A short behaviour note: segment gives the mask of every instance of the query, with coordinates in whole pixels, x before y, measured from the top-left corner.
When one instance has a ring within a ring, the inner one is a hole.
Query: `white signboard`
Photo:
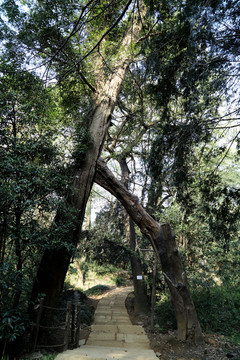
[[[142,275],[137,275],[137,280],[142,280],[143,279]]]

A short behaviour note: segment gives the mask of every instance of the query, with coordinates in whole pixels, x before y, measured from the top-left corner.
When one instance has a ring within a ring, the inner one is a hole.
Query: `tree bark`
[[[60,248],[55,248],[47,249],[44,253],[39,266],[36,278],[33,285],[31,304],[35,302],[38,297],[39,293],[45,294],[44,301],[44,306],[56,306],[57,301],[61,292],[70,261],[73,254],[71,246],[76,247],[80,234],[85,212],[87,201],[89,197],[93,182],[97,160],[101,153],[102,148],[110,122],[111,118],[123,80],[132,56],[129,47],[136,39],[141,29],[137,18],[134,18],[130,28],[126,33],[119,48],[119,53],[115,55],[116,59],[114,65],[114,69],[103,84],[104,72],[98,74],[100,80],[95,95],[93,106],[87,122],[89,135],[91,140],[84,161],[75,172],[73,183],[73,190],[66,195],[66,207],[71,209],[74,221],[71,227],[65,232],[64,236],[68,246],[64,246]],[[55,224],[58,227],[65,223],[69,217],[69,214],[59,210],[56,215]],[[30,313],[34,307],[30,306]]]
[[[178,339],[183,340],[189,339],[200,344],[203,340],[201,329],[197,316],[194,304],[192,300],[186,274],[178,251],[175,239],[169,224],[160,225],[147,213],[139,203],[138,198],[129,192],[125,187],[113,174],[102,160],[98,160],[95,181],[115,196],[123,205],[133,220],[139,227],[141,231],[150,241],[155,252],[161,263],[163,273],[169,288],[178,326]]]
[[[95,108],[89,121],[90,125],[89,130],[92,142],[88,149],[85,160],[81,167],[77,170],[74,176],[73,189],[68,195],[66,201],[66,209],[72,209],[72,214],[74,221],[73,225],[69,229],[64,235],[69,245],[76,246],[78,241],[84,217],[87,201],[91,191],[97,158],[99,157],[109,124],[121,83],[120,79],[123,78],[127,68],[127,63],[121,66],[111,78],[107,82],[106,87],[102,90],[102,94],[95,100]],[[45,294],[44,303],[45,306],[56,306],[57,301],[61,292],[70,261],[73,254],[68,248],[63,246],[62,248],[47,249],[44,253],[39,266],[36,280],[34,283],[32,295],[32,303],[37,298],[39,293]],[[69,213],[67,214],[63,211],[59,210],[55,220],[55,226],[59,227],[69,221]]]
[[[127,221],[126,228],[129,228],[129,240],[131,251],[130,259],[133,278],[134,292],[135,297],[134,298],[134,311],[136,314],[141,313],[147,314],[150,310],[148,301],[146,284],[145,283],[142,269],[142,265],[141,260],[136,251],[136,245],[135,232],[134,223],[131,218],[127,215]],[[140,275],[142,278],[138,278]]]
[[[136,251],[136,245],[135,226],[133,221],[129,215],[126,210],[125,217],[125,228],[126,238],[131,250],[130,255],[130,259],[133,279],[134,291],[134,313],[148,313],[150,310],[148,302],[147,293],[147,289],[144,280],[142,268],[141,260]],[[129,176],[130,172],[125,157],[118,160],[121,168],[122,176],[122,181],[127,190],[129,186]],[[141,280],[139,276],[143,278]]]

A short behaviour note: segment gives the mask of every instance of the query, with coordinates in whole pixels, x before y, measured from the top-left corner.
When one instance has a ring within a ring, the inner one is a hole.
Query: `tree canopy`
[[[239,27],[240,5],[238,1],[172,0],[120,0],[91,0],[87,1],[41,0],[3,0],[1,4],[0,31],[1,48],[0,61],[0,156],[0,241],[0,270],[2,275],[0,285],[0,336],[2,348],[24,334],[29,324],[29,309],[46,289],[33,282],[32,270],[40,279],[41,259],[50,259],[55,253],[63,272],[56,291],[48,296],[57,298],[69,265],[79,243],[91,252],[90,258],[103,263],[120,261],[126,269],[126,257],[131,251],[124,242],[124,224],[119,204],[112,203],[99,214],[94,228],[89,232],[86,243],[80,238],[81,228],[96,169],[99,156],[113,169],[115,176],[120,174],[119,160],[125,159],[130,169],[129,189],[137,195],[141,204],[157,222],[169,222],[173,225],[184,262],[190,273],[192,283],[196,282],[195,274],[201,269],[208,280],[236,284],[240,281],[231,269],[239,269],[239,187],[238,178],[240,134],[239,125]],[[139,248],[147,240],[138,232]],[[110,257],[113,248],[115,257]]]

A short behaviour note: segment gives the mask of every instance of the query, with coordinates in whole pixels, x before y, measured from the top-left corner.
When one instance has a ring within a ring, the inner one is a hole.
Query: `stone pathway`
[[[77,349],[65,351],[57,356],[56,360],[134,360],[158,360],[153,350],[150,349],[148,338],[144,330],[141,326],[131,324],[125,305],[125,300],[127,296],[133,289],[129,287],[125,288],[116,289],[110,292],[99,301],[95,314],[94,322],[91,328],[91,332],[86,344]]]

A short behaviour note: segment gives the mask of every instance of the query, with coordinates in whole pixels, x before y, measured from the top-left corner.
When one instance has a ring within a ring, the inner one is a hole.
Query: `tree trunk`
[[[125,229],[126,237],[127,241],[130,246],[131,250],[130,255],[130,259],[132,272],[134,289],[134,313],[148,313],[150,310],[148,302],[147,293],[147,289],[144,281],[141,260],[136,251],[136,245],[135,226],[133,221],[130,217],[126,210],[125,217]],[[119,163],[121,167],[122,177],[122,181],[127,190],[129,186],[129,176],[130,172],[125,158],[119,159]]]
[[[84,276],[80,266],[79,260],[76,257],[74,261],[74,262],[77,272],[78,278],[77,287],[79,287],[80,288],[83,284],[84,286]]]
[[[139,203],[138,198],[129,192],[125,187],[113,174],[107,167],[103,161],[98,160],[97,170],[95,180],[98,184],[113,194],[123,205],[133,220],[139,227],[141,231],[150,241],[155,252],[161,263],[163,273],[169,288],[176,316],[178,328],[178,338],[181,340],[189,339],[194,342],[199,343],[203,341],[203,337],[197,316],[194,304],[192,300],[186,275],[177,247],[175,239],[169,224],[159,225],[143,208]]]
[[[124,75],[128,64],[126,64],[119,69],[113,78],[109,80],[106,88],[103,92],[99,99],[96,99],[96,104],[91,119],[89,119],[90,126],[89,131],[91,136],[92,142],[87,152],[85,161],[81,167],[76,172],[74,176],[73,189],[68,195],[66,201],[66,209],[72,209],[73,224],[70,226],[68,231],[64,234],[65,240],[71,247],[53,248],[45,251],[39,266],[36,280],[33,287],[32,300],[34,302],[40,292],[45,294],[44,303],[45,306],[55,306],[63,285],[64,281],[72,255],[72,247],[76,246],[78,241],[84,217],[87,201],[92,187],[93,179],[95,173],[96,161],[100,154],[115,103],[120,87],[120,80]],[[55,220],[55,224],[56,228],[68,222],[71,214],[65,214],[65,211],[59,210]],[[103,95],[108,88],[112,90],[108,97]]]
[[[112,113],[114,109],[119,92],[132,55],[128,48],[138,35],[141,27],[138,23],[138,19],[134,17],[134,20],[122,41],[118,54],[115,54],[116,58],[113,70],[105,82],[98,81],[98,88],[96,92],[93,106],[87,122],[88,130],[91,141],[86,153],[85,159],[75,173],[73,183],[73,189],[68,194],[66,198],[66,208],[70,208],[74,219],[72,226],[67,229],[64,235],[67,245],[62,247],[47,249],[44,253],[39,266],[36,278],[34,282],[31,300],[32,305],[37,300],[39,292],[45,294],[44,301],[44,306],[55,306],[58,298],[62,289],[68,267],[73,253],[72,248],[76,247],[79,237],[84,217],[87,201],[89,197],[95,172],[97,160],[101,153],[102,148],[110,122]],[[67,222],[69,218],[69,214],[59,210],[56,217],[55,221],[56,229]],[[103,73],[98,73],[99,79],[104,79]]]
[[[136,244],[134,223],[128,215],[127,219],[128,223],[125,227],[129,227],[129,237],[131,252],[130,259],[133,278],[134,292],[135,297],[134,298],[134,311],[136,314],[141,313],[147,314],[150,310],[148,301],[146,284],[145,283],[142,268],[141,260],[136,251]]]

